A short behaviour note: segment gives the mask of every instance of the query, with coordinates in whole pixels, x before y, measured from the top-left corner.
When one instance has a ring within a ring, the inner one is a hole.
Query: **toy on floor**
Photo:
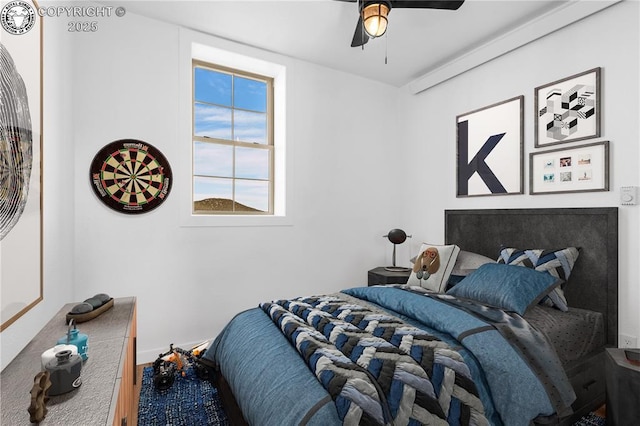
[[[155,387],[159,390],[164,390],[168,389],[173,385],[176,375],[180,375],[182,377],[186,377],[186,369],[190,367],[194,368],[198,378],[208,380],[210,375],[210,368],[203,362],[201,358],[209,345],[210,341],[205,341],[188,350],[175,347],[171,343],[168,351],[160,354],[153,365],[153,382]]]

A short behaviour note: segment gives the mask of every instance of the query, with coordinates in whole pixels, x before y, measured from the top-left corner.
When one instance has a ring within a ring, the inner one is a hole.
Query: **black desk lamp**
[[[412,238],[406,234],[403,230],[399,229],[392,229],[388,234],[382,237],[388,238],[391,243],[393,243],[393,249],[392,264],[393,266],[389,267],[385,267],[385,270],[393,272],[406,272],[411,270],[411,268],[405,267],[400,267],[396,266],[396,245],[401,244],[405,242],[407,237]]]

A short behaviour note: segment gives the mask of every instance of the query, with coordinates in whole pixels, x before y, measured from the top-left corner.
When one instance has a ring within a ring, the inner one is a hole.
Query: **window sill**
[[[185,227],[239,227],[262,226],[293,226],[293,221],[291,215],[278,216],[266,215],[208,215],[182,214],[180,220],[180,226]]]

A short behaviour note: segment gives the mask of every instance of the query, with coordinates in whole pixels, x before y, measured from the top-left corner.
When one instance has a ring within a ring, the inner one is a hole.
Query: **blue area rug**
[[[153,367],[145,367],[143,373],[138,414],[138,426],[183,426],[204,425],[229,426],[230,423],[225,413],[216,388],[208,381],[199,379],[192,368],[186,369],[186,377],[176,377],[174,384],[168,390],[160,391],[153,386]],[[606,426],[605,419],[590,413],[572,426]]]
[[[146,367],[143,371],[139,406],[138,411],[138,426],[168,426],[218,425],[225,426],[230,424],[228,419],[222,407],[222,403],[215,387],[208,381],[199,379],[192,368],[186,368],[186,377],[176,377],[175,381],[170,388],[162,391],[157,390],[153,384],[153,367]]]
[[[605,426],[606,424],[605,418],[604,418],[597,416],[593,413],[589,413],[589,414],[583,417],[580,421],[576,422],[573,426]]]

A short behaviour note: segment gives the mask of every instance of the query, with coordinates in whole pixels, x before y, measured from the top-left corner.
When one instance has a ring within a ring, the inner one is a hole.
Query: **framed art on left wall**
[[[524,96],[521,95],[495,104],[456,116],[457,134],[457,197],[492,195],[522,194],[524,190],[523,175],[523,107]]]
[[[0,4],[0,57],[1,91],[0,112],[2,124],[0,131],[0,262],[1,321],[0,331],[4,330],[43,299],[42,246],[42,73],[42,19],[37,13],[38,5],[35,1],[15,0]]]

